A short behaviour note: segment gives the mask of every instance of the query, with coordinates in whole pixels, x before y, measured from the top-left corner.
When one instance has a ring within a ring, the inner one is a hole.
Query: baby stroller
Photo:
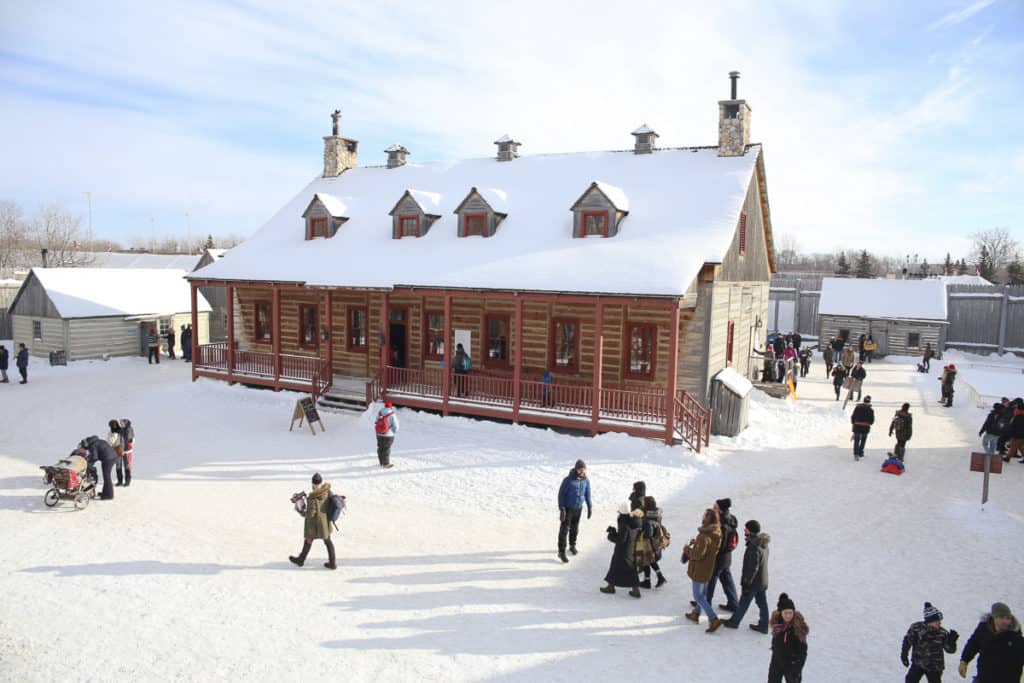
[[[86,458],[79,454],[82,451],[76,450],[67,458],[59,460],[57,464],[48,466],[39,466],[44,472],[45,482],[51,486],[44,495],[44,502],[47,507],[54,507],[63,499],[73,499],[76,509],[84,509],[96,495],[96,477],[87,464]]]

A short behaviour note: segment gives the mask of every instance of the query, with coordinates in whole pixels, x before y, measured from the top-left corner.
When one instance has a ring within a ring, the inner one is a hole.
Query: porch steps
[[[318,401],[318,406],[334,411],[355,412],[361,413],[366,411],[368,407],[366,402],[365,385],[359,386],[358,382],[347,381],[349,382],[336,382]]]

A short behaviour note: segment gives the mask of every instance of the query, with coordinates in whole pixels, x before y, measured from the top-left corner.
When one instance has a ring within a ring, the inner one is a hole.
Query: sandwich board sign
[[[289,431],[292,431],[297,420],[300,429],[302,426],[304,418],[314,436],[316,433],[314,426],[314,422],[319,423],[322,431],[326,431],[323,423],[318,413],[315,402],[312,396],[297,399],[293,414]]]

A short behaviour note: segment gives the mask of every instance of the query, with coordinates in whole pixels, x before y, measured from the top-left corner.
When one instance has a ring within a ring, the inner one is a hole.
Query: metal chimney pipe
[[[48,249],[42,247],[41,252],[41,259],[43,268],[48,268]]]
[[[737,81],[740,76],[740,72],[736,71],[729,72],[729,77],[731,81],[731,99],[736,101],[737,97]]]

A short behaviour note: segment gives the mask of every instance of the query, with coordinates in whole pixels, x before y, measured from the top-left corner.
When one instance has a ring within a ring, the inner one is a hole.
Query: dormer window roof
[[[345,216],[347,208],[344,202],[330,194],[322,193],[316,193],[301,216],[305,219],[305,239],[309,240],[317,238],[332,238],[342,224],[349,219]]]
[[[440,194],[421,190],[407,189],[389,213],[392,217],[393,239],[400,239],[404,237],[421,237],[426,235],[431,225],[440,218],[439,209],[441,198]]]
[[[597,236],[611,237],[617,234],[621,221],[629,213],[629,201],[624,191],[616,186],[600,181],[594,181],[569,209],[573,212],[573,237]]]
[[[505,191],[493,188],[486,188],[482,190],[472,187],[470,191],[454,211],[459,221],[458,236],[463,237],[478,235],[484,237],[493,236],[502,220],[508,216],[508,196]]]

